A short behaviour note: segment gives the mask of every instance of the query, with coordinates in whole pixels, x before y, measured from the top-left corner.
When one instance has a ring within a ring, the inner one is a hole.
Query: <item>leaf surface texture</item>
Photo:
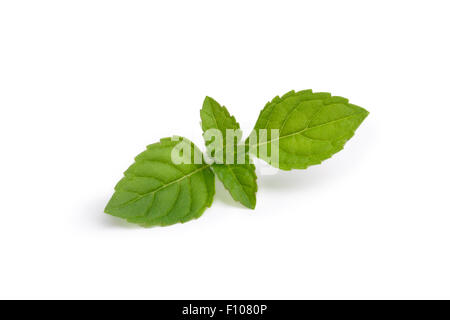
[[[204,133],[208,130],[213,129],[219,130],[223,136],[222,151],[222,157],[215,156],[216,162],[212,164],[212,168],[217,175],[219,179],[230,193],[233,199],[239,202],[249,208],[255,208],[256,203],[257,179],[255,171],[255,167],[247,153],[244,156],[244,163],[238,163],[237,158],[237,145],[240,141],[240,137],[234,141],[234,148],[231,148],[233,161],[231,164],[226,162],[227,146],[232,142],[227,140],[226,129],[239,130],[240,128],[239,124],[233,116],[232,117],[226,108],[210,97],[206,97],[204,101],[203,106],[200,112],[202,123],[201,122]],[[207,149],[212,142],[206,141]],[[217,163],[218,158],[221,162]]]
[[[215,190],[214,175],[210,167],[204,160],[200,150],[191,142],[184,138],[174,141],[170,138],[163,138],[160,142],[149,145],[146,150],[137,156],[134,163],[125,171],[124,176],[115,187],[115,192],[105,208],[106,213],[123,218],[130,222],[139,224],[146,227],[158,225],[163,226],[191,220],[200,217],[206,208],[211,206]],[[186,160],[190,155],[190,160],[176,165],[172,160],[171,155],[175,145],[191,151],[185,155],[181,153],[181,158]],[[194,158],[201,159],[202,164],[194,164]]]
[[[250,139],[246,139],[246,144],[250,147],[250,151],[260,158],[277,167],[284,170],[297,169],[304,169],[309,166],[319,164],[324,160],[329,158],[337,152],[343,149],[344,145],[353,135],[355,131],[367,116],[368,112],[364,109],[349,102],[346,98],[333,96],[329,93],[313,93],[311,89],[297,92],[291,91],[280,97],[275,97],[272,101],[268,102],[261,112],[255,125],[254,130],[258,139],[252,143]],[[279,156],[278,163],[273,162],[272,152],[276,151],[275,142],[278,143]],[[267,130],[267,140],[259,138],[261,129]],[[279,136],[272,135],[272,129],[279,129]],[[261,151],[262,147],[267,148],[267,153]]]

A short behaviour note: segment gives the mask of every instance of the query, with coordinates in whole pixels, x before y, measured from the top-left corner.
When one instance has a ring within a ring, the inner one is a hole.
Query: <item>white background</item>
[[[0,298],[250,298],[308,298],[450,298],[449,133],[450,22],[448,1],[106,1],[1,1],[0,6],[0,135],[1,142],[0,211]],[[172,134],[184,135],[203,147],[198,113],[205,95],[210,95],[229,108],[248,134],[264,104],[276,95],[308,88],[344,96],[372,112],[343,151],[321,165],[305,170],[258,176],[259,190],[256,210],[251,211],[235,203],[218,182],[215,202],[200,219],[168,227],[141,228],[102,213],[116,183],[144,146]]]

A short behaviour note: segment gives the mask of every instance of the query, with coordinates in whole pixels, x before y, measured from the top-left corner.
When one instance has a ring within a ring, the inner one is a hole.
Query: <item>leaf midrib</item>
[[[234,172],[230,166],[226,166],[231,173],[234,178],[237,182],[238,185],[245,196],[246,200],[250,203],[251,202],[247,193],[244,188],[244,187]]]
[[[153,194],[158,192],[163,189],[168,187],[183,180],[190,177],[195,174],[205,169],[210,167],[212,165],[207,164],[207,165],[197,169],[190,173],[181,177],[181,178],[174,180],[157,188],[157,189],[151,191],[143,194],[138,194],[138,196],[130,201],[127,202],[119,207],[123,207],[130,204],[135,202],[145,197]]]
[[[361,114],[363,112],[358,112],[351,115],[341,118],[332,121],[319,125],[311,127],[307,127],[299,131],[273,139],[269,140],[265,142],[258,143],[253,145],[258,147],[262,145],[271,143],[275,141],[284,139],[292,136],[299,135],[308,130],[313,129],[327,125],[357,116]]]

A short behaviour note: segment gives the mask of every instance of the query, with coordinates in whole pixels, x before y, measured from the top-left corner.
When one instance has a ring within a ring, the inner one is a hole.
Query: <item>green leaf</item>
[[[239,125],[234,117],[230,115],[227,109],[210,97],[206,97],[200,112],[202,122],[201,123],[207,147],[211,148],[212,142],[207,140],[205,134],[209,130],[214,129],[219,130],[222,135],[222,139],[221,150],[216,149],[213,158],[216,162],[211,165],[219,179],[230,193],[233,199],[239,202],[249,208],[254,209],[256,204],[256,199],[257,185],[256,180],[255,167],[252,163],[248,154],[244,154],[242,164],[237,161],[237,145],[241,137]],[[233,141],[228,141],[226,129],[236,130],[239,134],[239,138],[235,139],[233,136]],[[226,162],[227,146],[232,143],[236,146],[231,150],[231,156],[233,163]],[[216,151],[221,151],[220,156]]]
[[[105,209],[106,213],[123,218],[130,222],[139,224],[146,227],[158,225],[163,226],[191,220],[200,217],[206,208],[211,206],[215,190],[214,175],[209,165],[205,163],[201,151],[191,142],[185,138],[175,137],[176,141],[172,138],[161,139],[159,143],[149,145],[146,150],[137,156],[134,163],[124,172],[124,178],[119,181],[115,188],[115,192]],[[177,164],[172,161],[172,153],[175,146],[181,149],[175,149],[184,163]],[[193,161],[200,158],[198,165]]]
[[[277,167],[284,170],[297,169],[304,169],[312,165],[319,164],[323,161],[342,149],[344,145],[353,135],[356,130],[369,113],[365,109],[349,103],[347,99],[326,93],[313,93],[311,89],[297,92],[291,91],[280,97],[275,97],[272,101],[268,102],[261,112],[255,125],[254,130],[258,139],[247,139],[246,144],[250,147],[250,151],[260,158]],[[277,163],[272,156],[276,151],[276,143],[279,143],[279,158]],[[258,137],[263,128],[267,130],[267,141]],[[279,137],[272,133],[271,129],[279,129]],[[261,151],[267,146],[267,154]]]
[[[253,164],[213,164],[212,166],[214,171],[225,187],[230,193],[234,199],[249,208],[254,209],[256,205],[256,193],[257,189],[255,167]]]
[[[200,110],[201,124],[207,150],[213,150],[213,161],[221,163],[225,163],[226,159],[226,145],[233,143],[233,141],[227,141],[227,129],[232,130],[241,135],[240,127],[235,118],[229,114],[228,110],[223,106],[222,106],[211,97],[205,97],[202,109]],[[216,140],[216,136],[208,137],[207,135],[209,130],[213,135],[215,129],[221,135],[222,143]],[[240,141],[234,140],[235,145]],[[238,140],[240,140],[240,136]]]

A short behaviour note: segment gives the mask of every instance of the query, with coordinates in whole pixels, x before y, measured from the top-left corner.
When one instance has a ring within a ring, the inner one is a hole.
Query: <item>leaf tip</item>
[[[246,207],[252,210],[254,210],[256,206],[256,202],[257,201],[253,202],[248,206]]]
[[[203,107],[204,107],[212,103],[216,102],[213,98],[209,96],[205,96],[203,103]]]

